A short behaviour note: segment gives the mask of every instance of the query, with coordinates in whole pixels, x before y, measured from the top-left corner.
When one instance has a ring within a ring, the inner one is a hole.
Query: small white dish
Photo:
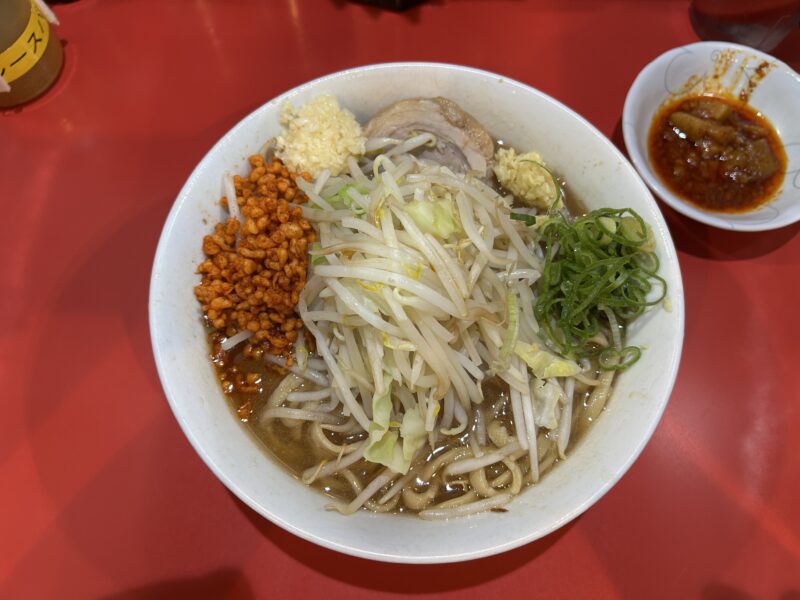
[[[628,92],[624,106],[622,122],[624,140],[632,162],[650,188],[665,202],[679,212],[695,220],[720,228],[744,231],[760,231],[774,229],[800,221],[800,76],[786,64],[767,54],[751,48],[726,42],[700,42],[673,49],[656,58],[641,71]],[[683,96],[709,92],[728,92],[735,96],[749,85],[756,67],[765,61],[774,66],[755,86],[747,102],[770,121],[783,142],[787,157],[787,171],[782,185],[775,197],[752,211],[735,214],[707,211],[690,204],[669,190],[652,168],[648,154],[648,136],[653,117],[663,103]]]
[[[162,232],[152,271],[149,307],[150,330],[156,364],[167,399],[184,433],[214,474],[239,498],[270,521],[307,540],[344,553],[377,560],[413,563],[437,563],[467,560],[503,552],[542,537],[576,518],[606,493],[630,467],[649,440],[665,408],[677,374],[684,333],[683,287],[676,252],[664,219],[648,189],[618,149],[585,119],[540,91],[497,74],[461,66],[424,63],[401,63],[365,66],[329,75],[302,85],[262,105],[224,135],[196,167],[176,199]],[[348,517],[324,509],[326,497],[302,484],[271,458],[235,416],[223,394],[210,359],[200,308],[192,291],[198,280],[195,267],[203,258],[200,242],[221,217],[222,175],[227,171],[245,173],[248,155],[258,152],[266,140],[278,133],[280,108],[288,100],[299,106],[320,93],[332,93],[363,122],[370,114],[402,98],[440,95],[454,99],[496,136],[519,149],[537,149],[567,182],[569,189],[589,210],[603,206],[633,208],[651,225],[671,307],[649,311],[629,329],[630,343],[645,348],[639,361],[619,377],[605,412],[559,466],[513,500],[505,514],[489,513],[435,523],[408,516],[360,512]]]

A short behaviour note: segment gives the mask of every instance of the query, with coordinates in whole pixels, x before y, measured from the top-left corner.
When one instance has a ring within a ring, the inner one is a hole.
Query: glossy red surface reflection
[[[0,347],[4,408],[0,428],[0,598],[215,598],[296,597],[361,598],[436,592],[437,597],[698,598],[797,598],[800,593],[800,385],[798,377],[800,238],[798,225],[763,234],[741,234],[705,227],[664,208],[679,251],[686,287],[687,330],[681,371],[664,419],[640,459],[620,483],[583,517],[549,537],[504,555],[460,565],[428,567],[374,564],[319,549],[276,528],[234,499],[195,455],[170,414],[153,366],[146,316],[149,271],[158,236],[173,199],[195,164],[220,135],[256,106],[296,84],[331,71],[371,62],[418,60],[456,62],[499,72],[533,85],[573,107],[620,144],[619,121],[625,94],[639,69],[668,48],[695,41],[684,0],[532,1],[431,0],[404,14],[387,13],[342,0],[118,1],[82,0],[58,7],[66,66],[57,85],[40,100],[0,116],[0,177],[5,218],[0,303],[3,325]],[[800,34],[794,32],[773,53],[800,69]]]

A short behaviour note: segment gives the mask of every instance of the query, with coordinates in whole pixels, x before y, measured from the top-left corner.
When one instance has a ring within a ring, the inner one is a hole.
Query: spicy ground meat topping
[[[295,307],[306,281],[308,265],[308,248],[317,235],[297,204],[307,200],[295,183],[297,177],[311,178],[307,173],[292,173],[278,158],[267,163],[260,154],[249,157],[251,171],[246,177],[234,176],[235,199],[242,217],[242,223],[233,218],[216,225],[213,233],[204,237],[202,247],[207,258],[198,267],[197,272],[202,275],[201,283],[193,290],[202,307],[207,323],[217,334],[216,339],[246,330],[252,332],[250,342],[273,354],[286,354],[296,340],[302,323],[295,312]],[[225,205],[233,199],[223,197],[220,202]]]

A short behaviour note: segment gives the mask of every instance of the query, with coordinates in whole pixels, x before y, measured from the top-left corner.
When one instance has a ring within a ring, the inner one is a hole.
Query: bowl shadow
[[[241,572],[234,569],[222,568],[201,576],[165,580],[147,584],[102,597],[97,600],[171,600],[177,598],[191,598],[195,600],[216,600],[222,598],[228,598],[240,600],[250,600],[256,597],[250,585]]]
[[[371,590],[410,594],[439,593],[473,587],[513,572],[546,552],[559,541],[580,517],[545,537],[513,550],[495,556],[455,563],[437,564],[405,564],[374,561],[342,554],[316,545],[282,529],[261,516],[229,492],[236,505],[259,532],[280,550],[295,560],[328,577],[353,586]],[[407,518],[401,516],[388,518]]]
[[[701,223],[679,213],[657,199],[678,250],[699,258],[721,261],[734,261],[752,259],[772,253],[791,241],[800,232],[800,222],[774,230],[755,232],[725,230]]]

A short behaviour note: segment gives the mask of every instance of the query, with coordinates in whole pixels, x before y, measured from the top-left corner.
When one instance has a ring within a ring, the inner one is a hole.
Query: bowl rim
[[[719,41],[699,41],[669,49],[651,60],[637,75],[629,89],[624,102],[622,117],[622,131],[626,149],[635,168],[650,189],[663,201],[679,213],[696,221],[722,229],[754,232],[778,229],[800,221],[800,209],[783,219],[750,222],[736,220],[736,213],[729,214],[703,210],[684,200],[669,190],[657,175],[650,170],[647,148],[642,148],[637,140],[633,125],[632,113],[640,103],[640,94],[645,88],[645,80],[664,62],[683,52],[702,48],[717,49],[731,49],[749,53],[761,59],[775,63],[777,67],[786,70],[800,82],[800,75],[790,66],[776,57],[755,48],[731,42]]]
[[[161,386],[176,421],[197,454],[225,487],[250,508],[279,527],[311,543],[355,557],[393,563],[422,564],[438,564],[479,559],[514,549],[546,536],[580,516],[608,492],[632,466],[650,440],[662,417],[675,385],[682,352],[685,333],[685,305],[682,275],[675,245],[660,209],[638,172],[617,146],[585,118],[555,98],[515,79],[479,68],[441,62],[402,61],[362,65],[330,73],[300,84],[262,103],[247,114],[218,139],[195,166],[176,197],[164,224],[153,259],[148,302],[148,323],[153,353]],[[592,135],[601,139],[613,155],[637,182],[644,202],[649,205],[656,221],[649,223],[661,232],[666,242],[664,250],[675,271],[675,279],[670,288],[671,311],[675,319],[675,344],[664,367],[667,373],[663,394],[645,427],[639,430],[637,445],[590,495],[559,519],[553,520],[549,525],[515,537],[503,543],[488,545],[478,550],[458,553],[417,555],[377,552],[342,543],[297,526],[291,521],[280,517],[252,497],[218,465],[205,449],[203,442],[186,421],[180,419],[177,401],[168,385],[166,362],[156,331],[157,291],[159,284],[159,268],[163,260],[167,241],[176,227],[177,217],[202,170],[222,146],[267,105],[281,102],[298,93],[331,79],[363,72],[397,69],[432,68],[494,78],[515,85],[556,105],[583,125]]]

